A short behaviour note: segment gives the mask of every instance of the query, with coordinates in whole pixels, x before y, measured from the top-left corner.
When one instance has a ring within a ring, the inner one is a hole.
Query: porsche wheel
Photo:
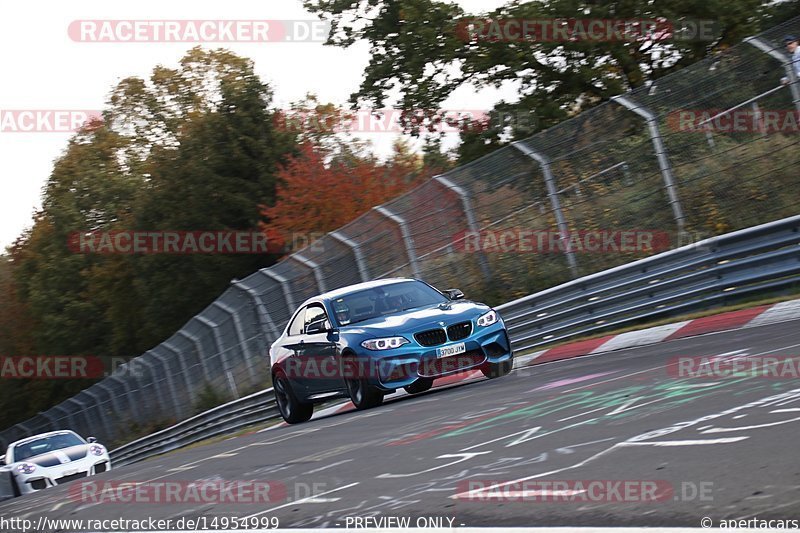
[[[308,421],[311,417],[313,413],[313,404],[309,403],[301,403],[296,397],[287,378],[283,375],[278,375],[275,379],[273,388],[277,404],[281,415],[287,423],[293,424]]]

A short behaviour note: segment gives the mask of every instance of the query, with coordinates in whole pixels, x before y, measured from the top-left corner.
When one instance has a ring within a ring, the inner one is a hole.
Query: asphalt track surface
[[[82,503],[66,485],[0,504],[0,517],[88,518],[277,517],[281,527],[344,527],[360,517],[409,518],[411,527],[421,518],[453,519],[452,526],[700,526],[700,518],[800,519],[800,379],[787,377],[686,378],[676,375],[675,356],[759,357],[800,355],[800,320],[713,334],[520,369],[501,379],[484,379],[393,400],[374,410],[330,415],[296,426],[281,426],[152,458],[90,479],[99,482],[201,482],[205,480],[266,480],[285,486],[287,494],[267,503]],[[518,492],[521,482],[625,480],[657,482],[657,501],[622,501],[613,494],[586,499],[583,492]],[[479,481],[486,490],[466,491]]]

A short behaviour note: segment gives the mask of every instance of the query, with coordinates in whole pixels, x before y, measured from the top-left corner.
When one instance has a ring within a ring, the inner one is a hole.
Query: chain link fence
[[[268,347],[280,334],[292,311],[308,297],[337,287],[386,276],[415,276],[442,288],[460,287],[472,298],[498,303],[646,256],[659,250],[588,254],[570,245],[569,232],[657,231],[668,236],[666,248],[797,214],[800,199],[799,128],[775,128],[770,119],[796,120],[800,109],[800,87],[781,42],[784,34],[800,32],[800,16],[707,59],[598,106],[556,126],[430,180],[406,194],[372,210],[271,267],[232,283],[228,290],[165,342],[116,369],[113,374],[57,406],[0,433],[0,445],[43,431],[68,428],[111,445],[121,444],[221,403],[264,388],[270,382]],[[470,246],[470,236],[511,229],[538,231],[556,235],[561,246],[536,253]],[[751,126],[722,128],[744,112]]]

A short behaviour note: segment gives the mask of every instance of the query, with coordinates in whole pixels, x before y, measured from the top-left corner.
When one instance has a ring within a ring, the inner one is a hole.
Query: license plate
[[[466,351],[465,343],[460,343],[448,346],[437,348],[436,352],[437,358],[447,357],[463,353]]]

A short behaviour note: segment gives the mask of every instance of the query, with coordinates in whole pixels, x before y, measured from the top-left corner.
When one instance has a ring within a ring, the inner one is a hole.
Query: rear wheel
[[[296,397],[287,378],[284,375],[280,374],[274,378],[273,388],[277,404],[281,415],[287,423],[293,424],[308,421],[311,417],[313,413],[313,404],[300,402]]]
[[[410,394],[418,394],[430,390],[433,384],[433,380],[431,379],[420,378],[409,386],[404,387],[405,391]]]
[[[481,370],[486,377],[492,379],[504,376],[511,372],[513,365],[513,358],[500,363],[488,363],[481,368]]]

